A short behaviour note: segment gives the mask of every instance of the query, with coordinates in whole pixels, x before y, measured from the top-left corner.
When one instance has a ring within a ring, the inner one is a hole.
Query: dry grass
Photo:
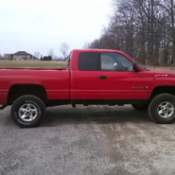
[[[1,59],[0,64],[0,68],[47,68],[45,69],[50,68],[66,68],[67,66],[67,62],[63,61],[2,61]]]
[[[65,61],[38,61],[40,60],[36,61],[13,61],[5,60],[7,61],[1,60],[0,61],[0,68],[45,68],[43,69],[52,68],[66,68],[67,66],[67,62]],[[166,67],[168,66],[163,67],[159,66],[147,66],[148,68],[155,69],[164,69],[175,70],[175,67],[174,66],[170,66]]]

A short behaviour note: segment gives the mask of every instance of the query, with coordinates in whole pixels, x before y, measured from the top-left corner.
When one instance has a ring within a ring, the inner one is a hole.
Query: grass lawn
[[[32,61],[11,61],[7,60],[9,61],[0,60],[0,68],[42,68],[47,69],[52,68],[56,69],[54,68],[66,68],[67,66],[67,62],[65,61],[38,61],[40,60]],[[166,67],[168,66],[163,67],[159,66],[147,66],[148,68],[155,69],[164,69],[175,70],[175,67],[174,66],[170,66]]]
[[[66,68],[67,66],[67,62],[63,61],[4,61],[4,60],[2,61],[1,59],[0,64],[0,68],[47,68],[45,69],[50,68]]]

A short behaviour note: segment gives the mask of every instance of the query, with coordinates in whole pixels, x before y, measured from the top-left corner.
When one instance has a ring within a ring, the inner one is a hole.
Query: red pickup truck
[[[8,105],[12,105],[11,112],[12,117],[19,127],[33,127],[39,125],[45,113],[46,107],[60,105],[71,104],[75,107],[78,104],[89,105],[93,104],[100,105],[117,105],[132,104],[135,109],[142,110],[148,109],[149,116],[154,121],[158,123],[171,123],[175,121],[175,73],[149,70],[142,67],[135,63],[131,57],[122,51],[114,50],[104,50],[94,49],[90,50],[72,50],[69,61],[69,65],[67,69],[54,69],[48,70],[28,68],[22,69],[12,69],[6,68],[0,69],[0,99],[1,109]]]

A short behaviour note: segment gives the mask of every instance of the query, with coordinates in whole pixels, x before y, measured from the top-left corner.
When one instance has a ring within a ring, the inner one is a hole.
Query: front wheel
[[[12,106],[11,113],[11,115],[13,119],[17,125],[23,128],[35,127],[39,125],[45,113],[45,105],[41,99],[33,95],[25,95],[20,97],[15,100]]]
[[[152,99],[151,103],[150,103],[148,108],[149,116],[152,120],[158,123],[162,124],[166,124],[173,123],[175,120],[175,96],[170,94],[165,94],[167,93],[158,95]]]

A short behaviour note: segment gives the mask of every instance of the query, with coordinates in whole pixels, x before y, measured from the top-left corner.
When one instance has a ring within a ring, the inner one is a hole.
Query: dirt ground
[[[94,106],[88,107],[78,106],[77,110],[69,106],[60,106],[62,107],[51,108],[47,110],[47,115],[40,127],[31,129],[20,129],[11,121],[9,108],[0,112],[0,175],[137,175],[163,175],[161,174],[171,175],[175,175],[175,124],[167,125],[158,125],[150,121],[146,112],[140,112],[136,111],[129,106],[122,107]]]

